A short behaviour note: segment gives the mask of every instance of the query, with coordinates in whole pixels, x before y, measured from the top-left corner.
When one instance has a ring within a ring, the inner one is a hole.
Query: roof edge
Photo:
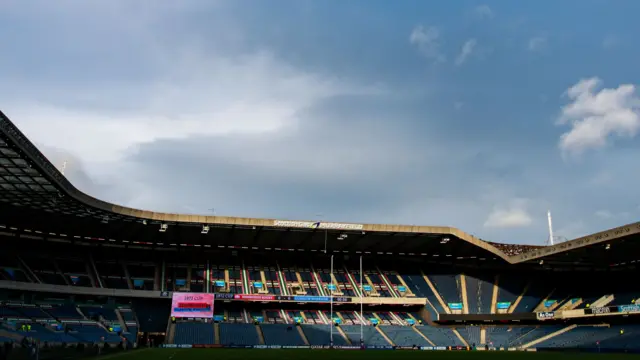
[[[0,129],[28,158],[34,166],[68,196],[79,202],[89,210],[96,209],[115,214],[143,220],[176,223],[189,223],[252,226],[277,226],[277,222],[321,224],[315,221],[280,220],[274,219],[182,214],[157,212],[132,208],[119,205],[100,200],[85,193],[76,188],[17,127],[4,113],[0,110]],[[489,252],[512,264],[527,261],[537,257],[542,257],[587,244],[591,241],[599,241],[611,240],[615,234],[619,237],[628,235],[633,231],[640,234],[640,222],[589,235],[553,246],[547,246],[529,251],[512,257],[488,242],[454,227],[380,224],[332,223],[346,227],[353,225],[349,230],[357,229],[363,231],[437,234],[454,236]],[[332,230],[342,230],[338,227]]]

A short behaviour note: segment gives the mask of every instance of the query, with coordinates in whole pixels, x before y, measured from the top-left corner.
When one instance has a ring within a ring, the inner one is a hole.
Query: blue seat
[[[220,323],[220,342],[224,345],[260,345],[258,334],[254,324],[230,323]]]
[[[174,344],[214,344],[214,329],[213,324],[197,322],[178,322],[175,327],[175,331]]]
[[[293,325],[279,324],[263,324],[261,327],[266,345],[272,345],[295,346],[300,346],[305,345],[304,340],[300,336],[297,330]]]

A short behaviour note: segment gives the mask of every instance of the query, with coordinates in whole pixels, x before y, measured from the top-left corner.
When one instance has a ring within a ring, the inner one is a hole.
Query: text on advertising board
[[[300,221],[278,220],[274,220],[274,226],[277,227],[300,228],[320,229],[341,230],[363,230],[364,226],[361,224],[348,224],[342,223],[320,222]]]
[[[208,293],[180,293],[174,292],[172,295],[172,299],[171,316],[178,318],[188,317],[193,318],[213,318],[213,312],[214,294]]]
[[[602,314],[617,313],[618,311],[618,307],[602,307],[598,308],[590,308],[584,309],[584,313],[587,314],[599,315]]]
[[[640,305],[623,305],[618,307],[620,313],[621,312],[640,312]]]
[[[538,312],[537,314],[537,318],[540,320],[550,319],[554,319],[555,317],[555,312]]]

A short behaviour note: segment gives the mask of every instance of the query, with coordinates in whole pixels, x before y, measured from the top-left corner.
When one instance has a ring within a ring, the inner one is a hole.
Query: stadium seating
[[[524,294],[514,310],[515,313],[524,312],[533,312],[538,305],[550,294],[553,289],[549,287],[548,283],[537,281],[531,281],[528,286],[524,292]]]
[[[481,335],[480,333],[481,333],[480,327],[476,326],[466,326],[468,327],[456,328],[456,329],[467,341],[470,346],[476,345],[476,346],[480,344],[481,343],[480,339]]]
[[[20,318],[21,317],[32,319],[51,319],[51,316],[42,309],[34,305],[15,305],[11,307],[15,311],[20,314]]]
[[[17,318],[22,316],[22,314],[16,309],[11,307],[1,306],[0,307],[0,318],[6,318],[15,317]]]
[[[427,306],[427,310],[428,310],[432,320],[436,320],[439,313],[445,313],[445,312],[435,295],[431,290],[426,282],[422,276],[423,275],[411,275],[407,276],[403,276],[407,285],[416,296],[426,298],[435,309],[431,308],[431,306]]]
[[[209,323],[195,322],[178,322],[175,327],[175,331],[174,344],[214,344],[214,329],[213,324]]]
[[[260,344],[258,334],[255,325],[251,324],[243,324],[237,323],[233,324],[229,323],[222,323],[220,326],[220,342],[224,345],[256,345]]]
[[[97,316],[101,316],[106,320],[113,321],[117,321],[118,319],[114,309],[100,306],[92,306],[82,305],[78,307],[83,313],[86,317],[92,318]]]
[[[375,327],[371,326],[362,326],[364,327],[353,325],[345,325],[340,326],[350,340],[352,344],[356,345],[360,344],[361,334],[361,328],[363,331],[364,345],[382,346],[386,346],[390,345],[378,331]]]
[[[331,333],[331,325],[301,325],[302,328],[311,346],[312,345],[326,345],[330,343]],[[333,336],[333,341],[334,345],[347,345],[346,341],[334,327]]]
[[[446,304],[451,303],[461,303],[461,297],[459,289],[459,281],[458,277],[454,274],[435,274],[431,275],[428,275],[436,289],[445,302]]]
[[[498,295],[497,302],[504,302],[513,304],[516,300],[523,292],[528,284],[529,280],[528,278],[516,273],[512,274],[504,273],[506,274],[500,274],[498,278]]]
[[[423,334],[432,342],[437,346],[465,346],[455,335],[449,328],[428,326],[416,326],[417,329]]]
[[[138,300],[133,300],[133,309],[139,322],[140,329],[139,330],[143,332],[166,332],[170,311],[170,307],[165,302]]]
[[[525,345],[530,342],[552,333],[564,328],[564,326],[554,325],[550,325],[548,326],[541,326],[537,327],[526,333],[522,336],[512,341],[508,346],[513,346],[517,347]]]
[[[579,348],[584,347],[589,348],[593,348],[597,347],[598,342],[617,336],[619,333],[619,328],[583,326],[581,326],[546,340],[535,345],[539,348],[557,348],[566,347]]]
[[[138,328],[134,326],[130,326],[129,328],[128,326],[128,332],[123,333],[123,335],[131,344],[135,343],[137,339],[138,329]]]
[[[625,325],[617,327],[617,334],[614,335],[601,340],[597,346],[604,349],[621,350],[640,350],[640,325]]]
[[[494,347],[511,347],[522,346],[567,326],[565,325],[518,326],[486,326],[482,337],[481,326],[456,326],[456,330],[464,340],[460,339],[450,327],[440,327],[432,323],[441,314],[446,312],[436,294],[446,303],[463,303],[461,272],[446,268],[426,268],[404,272],[388,269],[380,270],[373,266],[363,276],[380,297],[399,297],[398,287],[406,285],[411,294],[429,300],[424,309],[430,318],[420,308],[380,307],[365,309],[363,314],[348,306],[334,308],[333,317],[342,319],[340,330],[334,327],[334,345],[360,344],[360,323],[364,321],[364,339],[366,345],[377,346],[389,345],[383,334],[396,346],[427,346],[432,343],[437,346],[488,345]],[[78,303],[63,299],[44,304],[3,303],[0,307],[0,317],[31,325],[31,332],[20,332],[13,328],[13,336],[27,336],[47,342],[97,342],[103,338],[112,343],[121,341],[121,336],[134,343],[139,332],[166,332],[169,319],[168,298],[134,298],[121,305],[88,296]],[[296,317],[303,318],[301,328],[311,345],[328,345],[330,326],[326,323],[331,316],[328,306],[316,309],[307,305],[293,310],[279,308],[277,303],[271,303],[263,308],[256,304],[244,307],[237,302],[216,304],[216,314],[224,316],[225,320],[219,324],[220,333],[216,334],[213,324],[189,322],[176,324],[173,342],[212,344],[219,338],[222,345],[260,345],[262,335],[266,345],[302,346],[304,342],[293,322]],[[562,274],[544,280],[524,274],[512,273],[497,274],[487,269],[464,269],[467,306],[470,314],[492,313],[491,305],[494,289],[498,289],[496,302],[509,302],[515,306],[514,313],[535,311],[546,300],[556,300],[555,311],[564,308],[584,308],[609,294],[613,294],[613,300],[605,305],[628,305],[640,298],[640,293],[621,282],[603,283],[601,288],[588,281],[570,281],[570,275]],[[332,281],[327,268],[315,268],[314,273],[303,265],[286,268],[252,266],[241,263],[227,266],[218,265],[212,272],[217,279],[228,279],[230,293],[254,291],[252,283],[264,280],[268,294],[294,294],[296,287],[281,282],[301,284],[307,295],[326,295],[326,285]],[[609,327],[581,326],[533,345],[540,348],[572,348],[609,346],[620,349],[632,349],[640,333],[633,325],[627,325],[625,333],[620,333],[622,325],[612,323]],[[172,278],[166,280],[166,287],[204,291],[204,273],[201,267],[171,265]],[[67,278],[79,277],[73,286],[91,286],[90,260],[60,258],[58,265]],[[104,286],[129,290],[123,264],[109,264],[96,259],[96,270]],[[152,263],[130,263],[124,262],[132,280],[139,280],[135,288],[157,289],[154,276],[159,274]],[[334,273],[341,292],[348,296],[357,296],[360,279],[359,271],[348,265],[342,267],[336,266]],[[24,259],[45,283],[59,283],[66,278],[54,270],[55,264],[34,264],[35,256]],[[69,327],[68,332],[54,330],[43,323],[55,321]],[[113,325],[125,325],[121,335],[105,330]],[[255,318],[261,322],[259,331],[254,324]],[[377,322],[382,333],[370,325]],[[9,274],[6,265],[3,273],[6,279]],[[416,330],[407,325],[412,323],[415,318]],[[19,272],[12,271],[12,279]]]
[[[469,275],[465,275],[466,280],[467,292],[468,306],[470,314],[487,314],[491,312],[491,304],[494,286],[493,281],[494,276],[478,273],[480,274]]]
[[[398,346],[430,346],[430,344],[411,327],[405,326],[385,326],[381,328],[394,344]]]
[[[536,328],[532,327],[522,327],[520,326],[516,327],[496,326],[486,328],[486,339],[485,344],[489,345],[493,347],[509,347],[514,346],[518,339],[522,337]]]
[[[76,306],[67,304],[67,305],[52,306],[47,312],[57,319],[64,319],[68,320],[73,319],[81,320],[83,319],[82,315],[78,311]]]
[[[76,338],[83,342],[94,343],[103,341],[110,343],[120,343],[122,340],[117,334],[109,332],[103,328],[97,325],[74,325],[70,328],[72,329],[69,333]]]
[[[77,338],[61,331],[55,331],[40,324],[34,323],[31,326],[31,331],[26,332],[18,331],[21,335],[36,339],[37,339],[43,342],[54,343],[76,343],[81,341]]]
[[[298,346],[305,345],[304,341],[300,336],[297,330],[294,325],[278,324],[266,324],[261,326],[265,342],[268,345]]]

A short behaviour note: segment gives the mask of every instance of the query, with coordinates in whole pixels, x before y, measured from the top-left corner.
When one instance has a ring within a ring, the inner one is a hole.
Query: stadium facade
[[[0,342],[19,342],[28,338],[50,343],[123,343],[129,346],[153,342],[167,346],[234,347],[356,347],[445,349],[481,349],[508,348],[529,349],[576,348],[623,351],[640,350],[640,313],[638,275],[640,223],[626,225],[551,246],[529,246],[488,242],[451,227],[413,226],[263,219],[159,213],[123,207],[99,200],[77,190],[0,111],[0,290]]]

